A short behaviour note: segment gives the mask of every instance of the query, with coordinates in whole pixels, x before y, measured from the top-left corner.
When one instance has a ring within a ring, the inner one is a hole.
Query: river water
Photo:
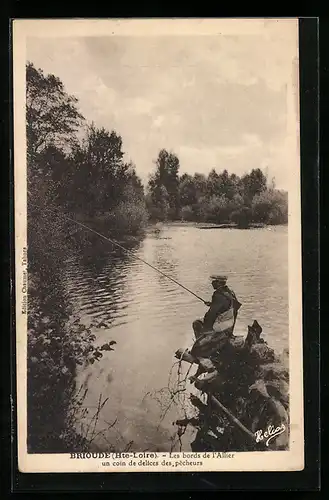
[[[94,440],[99,448],[106,450],[110,443],[121,451],[128,447],[135,451],[170,451],[175,428],[172,421],[182,416],[178,407],[172,405],[163,419],[163,411],[168,408],[168,378],[177,348],[191,346],[193,339],[191,324],[193,320],[204,315],[206,307],[193,296],[131,255],[113,251],[112,245],[103,244],[76,255],[65,264],[65,272],[70,299],[84,324],[98,323],[94,331],[99,344],[113,340],[117,342],[114,352],[106,352],[100,361],[80,370],[77,380],[79,386],[84,384],[88,391],[84,404],[93,412],[100,397],[109,398],[98,419],[96,428],[100,431]],[[288,230],[282,226],[248,230],[226,229],[203,229],[188,225],[166,225],[158,235],[150,233],[132,249],[133,253],[169,275],[205,299],[210,300],[212,292],[209,275],[223,273],[229,276],[228,283],[242,304],[234,333],[245,335],[249,324],[256,318],[263,328],[263,337],[278,351],[288,347]],[[187,434],[183,450],[189,450],[189,438]]]

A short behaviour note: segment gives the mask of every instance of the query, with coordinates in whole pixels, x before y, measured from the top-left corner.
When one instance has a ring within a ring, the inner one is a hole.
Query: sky
[[[286,176],[289,160],[286,137],[287,115],[287,86],[291,79],[292,61],[290,54],[285,51],[284,38],[258,35],[160,36],[145,36],[29,37],[27,43],[26,58],[47,73],[55,74],[63,81],[66,91],[78,97],[80,110],[88,122],[93,121],[96,126],[116,130],[122,137],[126,159],[135,162],[137,173],[145,183],[155,168],[154,162],[160,149],[165,148],[176,153],[180,160],[180,173],[207,173],[213,168],[241,175],[256,167],[264,169],[279,188],[287,188]]]

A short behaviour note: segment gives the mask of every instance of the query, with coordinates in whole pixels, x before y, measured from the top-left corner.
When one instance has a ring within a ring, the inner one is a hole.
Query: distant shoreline
[[[203,222],[187,221],[167,221],[169,222],[154,223],[150,223],[149,227],[154,227],[158,225],[159,229],[163,226],[174,226],[195,227],[201,229],[260,229],[269,227],[284,226],[288,226],[288,224],[276,224],[276,225],[256,223],[251,223],[245,228],[240,227],[237,223],[229,223],[219,224],[207,222],[201,223]]]
[[[185,227],[193,227],[204,230],[211,229],[238,229],[242,230],[255,229],[261,229],[282,226],[288,226],[288,224],[273,224],[251,223],[246,227],[242,227],[235,223],[228,223],[218,224],[209,222],[186,221],[182,220],[170,221],[166,221],[150,222],[142,229],[133,235],[125,234],[118,227],[114,232],[112,227],[111,232],[116,238],[122,239],[123,242],[131,239],[132,241],[142,237],[143,232],[152,232],[156,229],[160,232],[162,227],[168,226]],[[78,214],[76,218],[79,221],[89,225],[93,230],[101,230],[106,233],[109,228],[108,225],[107,215],[99,215],[95,217],[88,217]]]

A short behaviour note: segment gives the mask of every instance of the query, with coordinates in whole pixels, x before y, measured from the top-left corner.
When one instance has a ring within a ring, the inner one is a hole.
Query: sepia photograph
[[[298,23],[296,19],[146,20],[19,20],[14,22],[15,219],[18,429],[19,465],[21,472],[94,471],[301,470],[303,466],[303,402],[300,221],[298,81]]]

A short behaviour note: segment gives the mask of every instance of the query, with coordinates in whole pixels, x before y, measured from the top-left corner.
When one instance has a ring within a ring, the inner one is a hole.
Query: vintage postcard
[[[298,19],[198,19],[78,20],[14,20],[13,30],[14,140],[18,439],[19,470],[23,472],[72,472],[291,471],[304,469],[300,167],[299,142]]]

